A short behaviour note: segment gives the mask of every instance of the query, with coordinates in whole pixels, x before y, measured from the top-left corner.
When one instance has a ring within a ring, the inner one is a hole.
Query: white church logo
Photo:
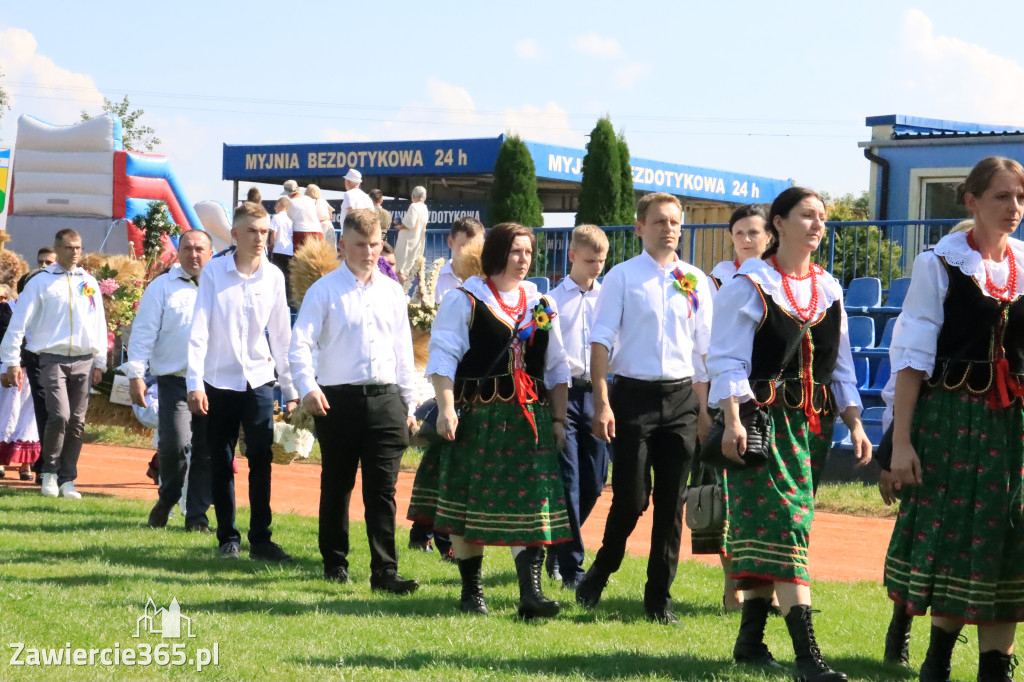
[[[144,607],[144,614],[137,619],[137,629],[134,637],[139,638],[142,633],[157,634],[165,639],[174,638],[195,638],[196,636],[192,631],[192,619],[181,614],[180,606],[176,598],[173,598],[168,608],[157,608],[151,596]]]

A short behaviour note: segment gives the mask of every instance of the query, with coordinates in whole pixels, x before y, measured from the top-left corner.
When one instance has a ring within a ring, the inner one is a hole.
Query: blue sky
[[[858,192],[867,188],[868,165],[856,143],[869,137],[865,116],[897,113],[961,120],[1024,125],[1024,46],[1019,35],[1019,13],[1010,2],[912,4],[870,1],[853,3],[789,2],[783,11],[764,2],[334,3],[244,2],[105,3],[7,2],[0,14],[0,67],[14,107],[0,122],[0,141],[14,143],[16,116],[29,113],[55,123],[73,123],[84,106],[95,113],[103,95],[116,99],[127,93],[165,142],[158,151],[169,156],[193,200],[230,200],[230,184],[221,181],[221,144],[491,137],[512,129],[525,138],[582,148],[597,116],[607,113],[625,134],[635,157],[783,178],[833,193]]]

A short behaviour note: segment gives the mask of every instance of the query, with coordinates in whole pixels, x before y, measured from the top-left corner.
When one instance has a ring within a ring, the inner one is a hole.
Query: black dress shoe
[[[575,591],[576,602],[580,605],[586,608],[594,608],[600,601],[604,589],[607,581],[590,570],[578,584]]]
[[[671,610],[667,608],[661,608],[663,609],[650,610],[646,610],[646,616],[649,621],[665,625],[675,625],[679,624],[679,620]]]
[[[396,573],[389,573],[377,578],[371,580],[371,591],[382,591],[397,595],[401,595],[410,594],[418,589],[418,582],[413,579],[406,579]]]
[[[268,541],[250,547],[250,559],[284,563],[293,561],[293,557],[286,552],[278,545],[272,541]]]
[[[158,499],[151,511],[148,518],[148,526],[155,528],[161,528],[166,526],[170,513],[174,507],[175,502],[167,502]]]
[[[347,569],[339,566],[340,567],[325,568],[324,571],[323,576],[325,580],[343,584],[347,583],[349,579]]]
[[[205,524],[190,524],[185,527],[186,532],[192,532],[204,534],[210,534],[213,532],[209,525]]]

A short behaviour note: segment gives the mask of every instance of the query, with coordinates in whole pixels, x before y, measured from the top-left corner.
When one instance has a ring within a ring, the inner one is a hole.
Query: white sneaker
[[[70,499],[81,499],[82,495],[75,488],[73,481],[68,481],[60,486],[59,490],[60,496]]]
[[[57,474],[48,474],[44,473],[42,476],[42,481],[41,492],[43,496],[52,497],[57,497],[59,493],[57,482]]]

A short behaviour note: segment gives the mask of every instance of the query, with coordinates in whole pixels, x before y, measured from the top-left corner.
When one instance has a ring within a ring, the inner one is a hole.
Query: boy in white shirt
[[[676,572],[681,539],[684,496],[698,432],[711,427],[707,409],[707,384],[692,381],[708,351],[712,306],[708,278],[699,270],[677,258],[682,215],[679,199],[663,192],[644,195],[638,203],[635,230],[644,244],[641,254],[612,268],[603,282],[591,335],[591,359],[595,415],[592,427],[596,436],[614,444],[613,495],[600,551],[576,591],[577,602],[586,607],[596,607],[610,575],[619,569],[626,543],[653,491],[653,524],[644,603],[648,619],[662,623],[678,622],[671,610],[670,588]],[[616,376],[610,396],[607,383],[609,371]]]
[[[345,262],[312,285],[303,299],[291,339],[290,358],[304,406],[314,415],[316,434],[322,450],[322,466],[319,523],[319,546],[323,558],[325,579],[340,583],[348,582],[349,526],[349,503],[357,471],[361,467],[363,500],[371,558],[371,590],[407,595],[417,589],[418,582],[398,575],[395,541],[395,490],[401,458],[409,442],[410,429],[415,428],[415,372],[407,300],[399,284],[376,270],[382,246],[379,223],[374,211],[361,209],[348,212],[339,244]]]
[[[271,216],[269,226],[270,231],[267,248],[270,253],[271,262],[281,270],[285,280],[286,294],[290,296],[290,265],[294,252],[292,237],[293,225],[288,213],[291,202],[288,197],[280,197],[275,204],[275,213]]]
[[[572,382],[569,389],[566,428],[566,447],[560,455],[560,467],[573,541],[555,546],[551,551],[557,558],[557,565],[564,588],[575,590],[584,574],[582,567],[584,556],[581,529],[606,484],[609,458],[607,444],[593,434],[591,427],[594,411],[591,371],[590,335],[601,285],[596,280],[603,270],[609,247],[607,235],[596,225],[580,225],[573,230],[570,240],[568,257],[572,265],[570,273],[548,295],[555,300],[559,314],[556,319],[560,325],[572,375]]]
[[[241,536],[235,524],[235,501],[232,462],[240,428],[244,431],[249,472],[250,529],[248,535],[251,558],[278,562],[291,561],[291,557],[271,539],[271,464],[272,456],[275,368],[288,415],[297,403],[287,359],[290,332],[283,274],[265,258],[265,245],[269,231],[269,217],[262,205],[244,201],[234,212],[231,234],[237,248],[233,254],[211,259],[201,271],[189,340],[186,379],[189,407],[193,414],[208,415],[206,436],[211,468],[211,494],[216,514],[220,557],[238,559]]]

